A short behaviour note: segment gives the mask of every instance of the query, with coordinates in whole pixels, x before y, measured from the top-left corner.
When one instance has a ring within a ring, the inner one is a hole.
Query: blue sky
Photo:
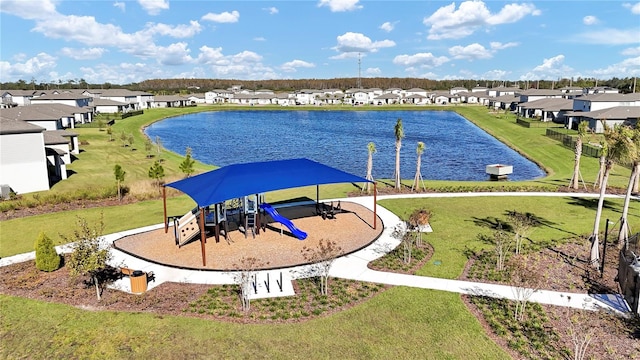
[[[116,1],[42,0],[0,0],[0,81],[53,82],[83,79],[88,82],[122,84],[160,78],[214,78],[247,80],[358,77],[416,77],[433,79],[552,80],[562,78],[592,77],[600,79],[640,76],[640,2],[626,1],[394,1],[336,0],[260,1],[120,0]]]

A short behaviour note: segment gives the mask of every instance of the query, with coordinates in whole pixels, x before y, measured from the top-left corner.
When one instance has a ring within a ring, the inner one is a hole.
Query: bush
[[[40,232],[35,244],[36,258],[36,268],[39,270],[49,272],[59,269],[61,262],[61,258],[55,249],[53,242],[44,232]]]

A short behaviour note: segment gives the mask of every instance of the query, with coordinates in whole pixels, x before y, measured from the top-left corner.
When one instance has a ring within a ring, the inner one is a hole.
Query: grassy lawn
[[[400,287],[385,291],[370,300],[346,311],[306,322],[271,325],[231,324],[186,317],[161,316],[145,313],[88,311],[64,305],[0,296],[0,358],[169,358],[217,357],[224,358],[409,358],[432,359],[509,359],[508,355],[488,337],[474,316],[467,311],[458,294]],[[522,197],[480,197],[384,200],[379,203],[405,219],[414,209],[427,208],[433,212],[431,222],[434,232],[425,238],[435,248],[433,258],[419,271],[420,275],[454,278],[460,274],[470,253],[487,247],[476,235],[492,231],[486,226],[506,217],[506,211],[513,210],[531,213],[545,221],[529,235],[536,247],[566,238],[582,236],[591,232],[597,199]],[[77,173],[55,186],[51,193],[71,193],[87,187],[97,189],[114,186],[113,165],[119,164],[127,171],[126,184],[134,192],[144,193],[158,191],[148,186],[147,169],[159,155],[163,159],[168,181],[182,177],[178,167],[183,157],[165,151],[147,159],[141,127],[155,120],[189,111],[214,110],[219,107],[181,109],[153,109],[142,115],[117,122],[113,129],[116,141],[110,142],[107,133],[94,128],[76,129],[82,141],[87,142],[77,160],[68,167]],[[554,140],[544,137],[544,128],[526,128],[516,125],[513,117],[501,113],[499,118],[482,107],[451,107],[507,144],[516,145],[520,151],[544,166],[551,174],[546,178],[522,183],[458,182],[426,181],[428,187],[448,190],[458,187],[479,187],[528,186],[546,189],[568,183],[572,174],[573,153]],[[59,233],[68,233],[78,215],[94,220],[103,212],[108,233],[162,222],[162,200],[152,199],[126,205],[61,212],[0,222],[0,256],[4,257],[32,250],[38,231],[43,230],[60,243]],[[307,187],[267,193],[267,201],[272,202],[301,198],[315,199],[316,187]],[[351,184],[320,186],[320,198],[341,197],[357,189]],[[195,205],[187,196],[175,196],[168,200],[168,214],[182,214]],[[585,180],[592,183],[598,169],[597,159],[582,157],[582,174]],[[618,220],[622,200],[607,200],[602,219]],[[616,166],[610,182],[615,186],[625,187],[629,170]],[[640,229],[640,202],[632,202],[629,221],[633,231]],[[122,147],[117,136],[122,131],[133,134],[135,142],[133,147]],[[209,170],[214,167],[198,164],[197,171]]]
[[[529,237],[532,241],[524,245],[543,247],[559,240],[589,235],[592,231],[598,199],[581,199],[570,197],[479,197],[477,198],[436,198],[383,200],[378,203],[406,220],[415,209],[426,208],[433,213],[430,222],[434,232],[422,237],[434,247],[434,255],[429,263],[417,273],[421,275],[445,278],[455,278],[460,275],[471,252],[490,248],[478,239],[478,234],[491,234],[491,225],[496,224],[496,219],[507,222],[507,211],[529,212],[541,220],[541,226],[535,227]],[[604,223],[607,218],[615,222],[619,219],[623,201],[606,199],[600,229],[604,232]],[[640,230],[640,202],[633,201],[630,208],[629,224],[634,231]],[[434,265],[437,260],[440,264]]]
[[[475,318],[469,314],[457,294],[399,287],[388,290],[363,304],[343,312],[302,323],[267,325],[223,323],[184,317],[160,317],[153,314],[87,311],[63,305],[0,296],[0,308],[8,309],[0,319],[1,358],[98,358],[111,359],[134,358],[205,358],[212,357],[228,359],[253,358],[284,359],[334,358],[349,359],[363,358],[438,359],[509,359],[508,355],[491,341]]]

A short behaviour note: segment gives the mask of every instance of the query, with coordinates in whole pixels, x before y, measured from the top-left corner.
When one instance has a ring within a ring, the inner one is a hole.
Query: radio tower
[[[357,88],[360,89],[362,88],[361,81],[361,53],[358,53],[358,73],[357,84]]]

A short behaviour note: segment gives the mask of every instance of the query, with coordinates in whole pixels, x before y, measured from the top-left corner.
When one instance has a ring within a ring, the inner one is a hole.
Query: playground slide
[[[295,236],[300,240],[306,239],[307,233],[297,228],[289,219],[284,217],[278,213],[276,209],[274,209],[271,205],[267,203],[260,204],[260,208],[264,210],[276,221],[281,223],[287,227],[291,232]]]

